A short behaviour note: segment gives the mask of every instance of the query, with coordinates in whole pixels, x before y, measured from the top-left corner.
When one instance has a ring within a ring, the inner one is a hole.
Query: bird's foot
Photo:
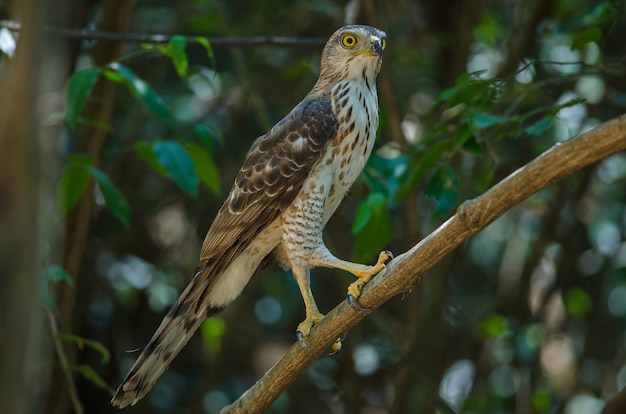
[[[301,346],[305,348],[311,348],[306,342],[306,340],[310,334],[311,328],[325,316],[319,312],[310,312],[306,317],[304,321],[299,324],[297,329],[296,334],[297,339]]]
[[[354,310],[361,312],[367,311],[368,309],[362,307],[356,302],[360,295],[364,286],[376,275],[382,271],[385,267],[386,263],[394,257],[390,251],[382,251],[379,255],[377,262],[373,267],[365,271],[357,271],[352,273],[359,278],[349,286],[347,298],[350,305]]]

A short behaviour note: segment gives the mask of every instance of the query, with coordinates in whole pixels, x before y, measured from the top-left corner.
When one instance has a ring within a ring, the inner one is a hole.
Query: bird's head
[[[322,53],[320,76],[320,80],[335,81],[350,79],[356,79],[366,77],[373,82],[380,69],[385,42],[386,33],[376,28],[364,25],[348,25],[340,28],[334,32],[327,42]]]

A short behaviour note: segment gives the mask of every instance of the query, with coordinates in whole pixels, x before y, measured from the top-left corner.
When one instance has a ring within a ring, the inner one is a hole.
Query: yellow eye
[[[341,43],[344,48],[351,49],[355,47],[358,43],[358,38],[354,35],[348,34],[344,34],[341,39]]]
[[[382,39],[382,49],[384,50],[386,46],[386,40],[384,39]]]

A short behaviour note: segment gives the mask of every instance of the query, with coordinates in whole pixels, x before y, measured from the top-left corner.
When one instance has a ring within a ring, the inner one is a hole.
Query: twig
[[[325,44],[326,38],[308,38],[273,36],[241,37],[227,37],[184,36],[189,44],[200,44],[196,38],[202,37],[209,41],[212,47],[246,47],[266,45],[272,46],[295,47],[318,47]],[[70,29],[58,27],[46,27],[43,29],[47,32],[64,36],[71,38],[76,38],[84,40],[111,40],[132,43],[148,43],[159,44],[168,43],[174,35],[156,34],[120,33],[101,31],[96,31],[81,29]],[[2,20],[0,26],[16,32],[21,31],[21,24],[18,22]]]
[[[436,230],[408,251],[392,261],[383,273],[369,282],[360,298],[360,304],[370,310],[366,312],[356,312],[344,300],[314,327],[307,342],[311,348],[307,349],[295,344],[278,363],[236,401],[222,410],[222,414],[237,413],[260,413],[267,409],[271,404],[307,367],[339,337],[375,309],[397,294],[408,291],[414,287],[423,273],[448,254],[514,206],[542,189],[587,166],[611,155],[626,149],[626,115],[622,115],[564,143],[558,143],[531,162],[517,170],[479,197],[465,202],[458,208],[457,213]]]
[[[62,370],[67,383],[67,389],[74,408],[74,412],[77,414],[81,414],[85,411],[78,396],[78,393],[71,373],[69,367],[68,359],[61,341],[57,337],[59,333],[56,321],[52,312],[48,311],[48,314],[50,326],[56,354],[61,365]]]

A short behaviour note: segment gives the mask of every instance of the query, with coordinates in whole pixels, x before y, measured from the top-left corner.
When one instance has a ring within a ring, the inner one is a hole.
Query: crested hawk
[[[351,263],[337,258],[327,249],[322,240],[323,228],[363,168],[373,149],[378,123],[378,99],[375,81],[381,66],[386,34],[377,28],[361,25],[351,25],[340,28],[331,35],[322,52],[319,78],[308,95],[283,119],[268,132],[254,142],[227,198],[213,222],[205,238],[194,277],[166,316],[118,389],[111,403],[121,408],[135,403],[145,395],[197,329],[205,318],[216,314],[236,298],[264,259],[274,256],[282,267],[291,269],[302,293],[306,310],[306,319],[298,326],[297,338],[304,347],[312,326],[322,318],[310,289],[309,270],[318,266],[342,269],[359,277],[348,289],[348,298],[355,309],[359,310],[356,300],[365,284],[384,267],[390,253],[382,251],[375,266]]]

